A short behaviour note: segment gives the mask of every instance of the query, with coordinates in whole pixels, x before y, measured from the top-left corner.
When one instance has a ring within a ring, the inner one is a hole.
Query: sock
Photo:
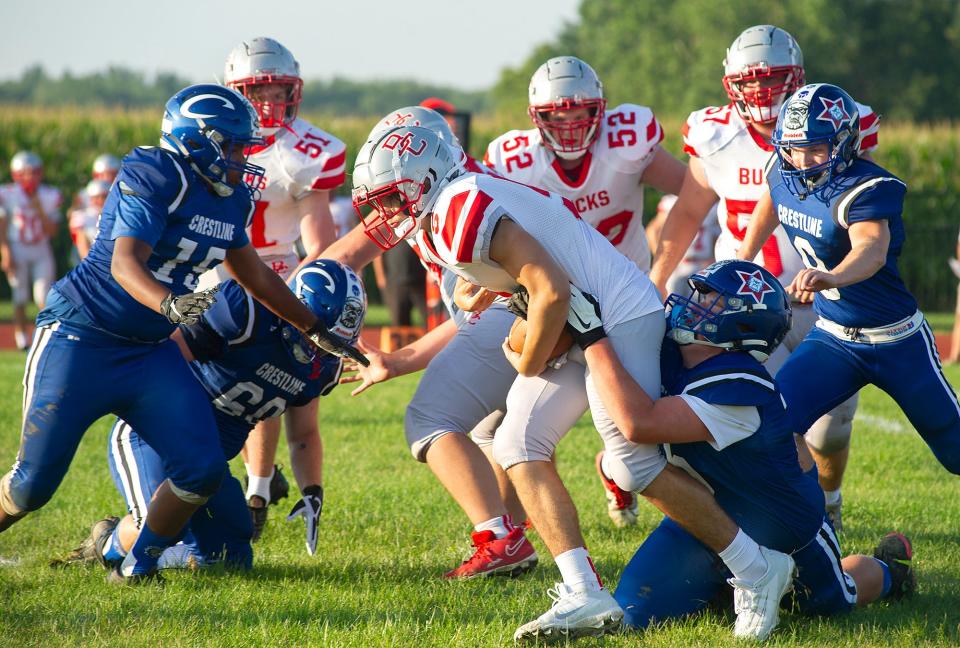
[[[555,562],[560,572],[564,583],[575,590],[588,592],[601,590],[603,586],[587,550],[583,547],[578,547],[562,553],[555,557]]]
[[[766,560],[761,553],[759,545],[740,529],[729,546],[719,553],[720,557],[736,579],[749,583],[753,583],[760,579],[766,572],[768,567]]]
[[[825,502],[826,506],[838,505],[841,501],[841,489],[837,488],[839,489],[833,490],[824,490]]]
[[[122,561],[127,553],[123,548],[119,538],[118,529],[114,529],[112,533],[104,542],[100,549],[102,554],[107,561],[112,563]]]
[[[475,532],[481,532],[486,530],[493,531],[497,539],[502,538],[507,536],[514,527],[509,515],[502,515],[482,522],[474,526]]]
[[[889,593],[892,586],[892,576],[888,565],[882,560],[874,558],[880,566],[883,572],[883,583],[881,592],[878,598],[885,598]]]
[[[24,331],[18,330],[14,330],[15,343],[18,349],[25,348],[27,346],[26,341],[26,336]]]
[[[275,468],[271,468],[270,474],[266,476],[259,476],[248,473],[249,481],[246,492],[246,499],[248,500],[253,496],[260,496],[268,505],[270,502],[270,483],[272,479]]]
[[[142,528],[135,544],[124,559],[120,570],[124,576],[148,573],[157,567],[158,560],[164,549],[172,545],[176,538],[161,536],[150,529],[147,522]]]

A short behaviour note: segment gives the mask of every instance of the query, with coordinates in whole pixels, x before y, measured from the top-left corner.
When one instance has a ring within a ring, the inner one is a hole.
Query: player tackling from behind
[[[619,628],[624,612],[599,580],[582,536],[575,507],[552,462],[555,446],[570,427],[553,426],[556,406],[545,407],[543,398],[569,382],[583,384],[585,366],[568,361],[569,370],[546,367],[566,322],[585,347],[601,324],[593,315],[592,299],[605,309],[603,326],[631,376],[654,398],[660,391],[658,359],[664,328],[661,306],[651,283],[632,262],[615,250],[606,238],[582,220],[572,202],[552,193],[496,177],[465,172],[458,154],[429,130],[404,126],[376,135],[361,148],[354,171],[354,200],[369,235],[388,247],[420,233],[432,261],[450,269],[471,283],[502,293],[527,290],[527,338],[521,352],[508,355],[519,375],[507,396],[507,413],[495,436],[493,455],[507,471],[531,519],[560,568],[563,580],[551,592],[555,604],[540,617],[518,628],[514,638],[523,641],[603,634]],[[668,467],[657,446],[633,444],[622,436],[586,380],[594,420],[604,442],[612,477],[623,490],[639,491],[718,553],[738,578],[745,602],[740,614],[764,616],[767,612],[763,602],[775,594],[765,583],[776,585],[793,572],[791,557],[761,548],[737,527],[701,485],[678,469]]]

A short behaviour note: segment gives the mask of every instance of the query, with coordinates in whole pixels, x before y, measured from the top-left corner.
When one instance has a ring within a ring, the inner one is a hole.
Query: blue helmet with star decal
[[[757,361],[764,362],[781,342],[791,327],[792,313],[788,296],[774,275],[761,266],[751,262],[739,260],[727,260],[714,263],[691,276],[688,282],[693,291],[690,297],[671,293],[665,305],[668,322],[668,335],[680,345],[697,344],[723,348],[728,350],[749,352]]]
[[[289,281],[296,296],[317,316],[324,327],[345,345],[354,345],[358,339],[366,312],[367,300],[362,281],[350,267],[332,259],[319,259],[300,268]],[[304,363],[312,361],[320,352],[298,329],[284,322],[282,334],[284,340],[295,359]]]
[[[857,156],[860,133],[859,111],[856,102],[842,89],[837,86],[828,84],[809,84],[802,87],[787,100],[781,108],[771,140],[780,162],[780,172],[789,191],[800,198],[823,191],[837,175],[846,170]],[[795,167],[790,150],[810,147],[820,144],[828,144],[829,157],[821,163],[804,168]]]

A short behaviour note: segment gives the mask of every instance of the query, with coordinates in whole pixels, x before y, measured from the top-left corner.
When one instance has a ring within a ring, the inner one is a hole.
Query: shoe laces
[[[552,588],[548,588],[547,593],[553,602],[551,608],[557,607],[559,605],[575,593],[573,589],[564,583],[558,581]]]

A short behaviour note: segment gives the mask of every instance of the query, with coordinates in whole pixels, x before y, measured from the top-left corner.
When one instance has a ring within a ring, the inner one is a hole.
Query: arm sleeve
[[[757,407],[751,406],[717,405],[711,404],[695,396],[684,394],[680,396],[701,420],[709,431],[713,439],[707,442],[716,450],[720,451],[727,447],[752,435],[760,427],[760,416]]]

